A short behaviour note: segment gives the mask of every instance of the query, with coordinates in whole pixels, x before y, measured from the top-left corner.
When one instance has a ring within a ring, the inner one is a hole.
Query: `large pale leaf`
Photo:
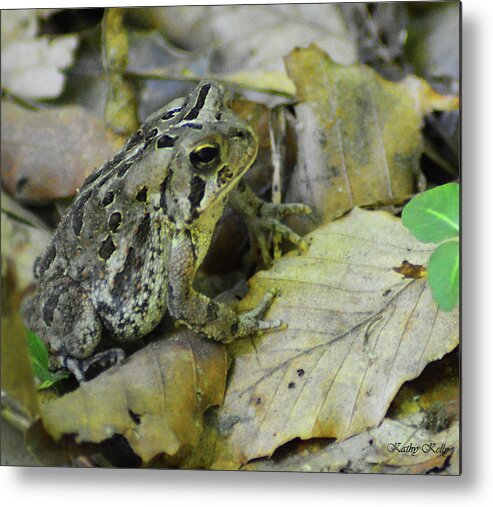
[[[137,454],[146,462],[161,452],[172,456],[183,446],[197,444],[202,430],[202,413],[209,407],[223,402],[227,368],[227,359],[223,346],[198,337],[185,329],[172,337],[152,343],[129,358],[122,366],[113,368],[103,373],[93,380],[80,386],[76,391],[43,405],[42,410],[44,424],[48,432],[57,439],[66,434],[74,434],[77,442],[100,442],[117,434],[123,435]]]
[[[405,381],[417,377],[429,362],[439,359],[458,344],[458,312],[445,313],[438,310],[425,280],[404,278],[392,269],[406,260],[414,264],[423,263],[429,257],[430,247],[419,243],[402,225],[400,220],[384,212],[369,212],[355,209],[350,215],[318,229],[307,238],[311,244],[305,256],[290,255],[283,258],[270,269],[254,276],[248,298],[242,301],[243,306],[256,304],[267,288],[277,288],[280,292],[268,314],[268,318],[281,319],[288,324],[287,329],[248,340],[240,340],[232,345],[230,350],[235,360],[224,403],[217,415],[223,441],[212,466],[231,468],[262,456],[269,456],[277,447],[295,438],[334,437],[341,440],[376,426],[380,423],[399,388]]]
[[[286,59],[287,73],[296,84],[298,104],[296,108],[298,144],[298,161],[288,194],[288,201],[301,201],[313,207],[317,213],[312,216],[320,220],[333,219],[355,206],[394,203],[412,194],[415,190],[423,146],[421,128],[424,115],[434,110],[449,110],[458,107],[458,97],[438,95],[423,81],[413,75],[398,83],[387,81],[370,68],[362,65],[343,66],[335,63],[324,51],[313,45],[306,49],[295,49]]]
[[[327,51],[335,61],[345,64],[354,63],[357,57],[355,41],[345,25],[338,7],[330,4],[305,5],[288,4],[284,5],[236,5],[214,6],[187,6],[151,9],[154,24],[164,26],[169,36],[178,46],[201,51],[205,48],[212,48],[217,56],[214,60],[210,71],[226,80],[251,88],[290,94],[294,91],[292,83],[286,75],[282,59],[293,47],[306,45],[315,42]]]
[[[2,102],[1,119],[2,134],[1,139],[1,180],[3,188],[16,198],[31,202],[40,202],[74,195],[77,189],[91,172],[113,154],[121,144],[120,140],[104,127],[103,123],[84,109],[77,106],[69,106],[57,109],[33,112],[8,102]]]

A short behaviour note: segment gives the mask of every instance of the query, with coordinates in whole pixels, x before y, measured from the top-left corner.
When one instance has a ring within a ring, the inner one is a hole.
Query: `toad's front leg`
[[[270,255],[269,240],[272,233],[274,233],[294,244],[301,253],[306,251],[307,245],[303,239],[289,227],[282,223],[281,219],[290,215],[305,214],[311,213],[312,209],[303,204],[295,203],[285,203],[279,204],[266,202],[258,197],[249,186],[240,181],[237,187],[231,192],[229,200],[230,205],[238,212],[242,215],[248,228],[251,239],[256,240],[259,247],[264,265],[270,265],[272,260]]]
[[[279,320],[261,320],[264,314],[272,304],[275,296],[274,291],[268,291],[259,305],[251,311],[239,314],[227,305],[216,302],[194,290],[192,284],[198,265],[196,252],[189,231],[182,231],[173,239],[168,272],[168,308],[173,318],[184,323],[193,330],[217,341],[228,343],[239,337],[255,334],[261,331],[280,328],[284,324]]]

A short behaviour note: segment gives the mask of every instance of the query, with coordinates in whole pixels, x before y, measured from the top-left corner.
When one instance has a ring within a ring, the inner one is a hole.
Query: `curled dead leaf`
[[[136,454],[146,462],[162,452],[173,456],[183,446],[196,445],[201,435],[203,414],[208,407],[221,404],[224,396],[227,368],[227,357],[223,346],[201,338],[186,329],[168,338],[153,342],[131,356],[126,362],[103,373],[93,380],[82,385],[75,391],[43,405],[42,415],[45,428],[56,440],[67,434],[73,434],[77,443],[84,442],[98,443],[117,434],[124,436]]]

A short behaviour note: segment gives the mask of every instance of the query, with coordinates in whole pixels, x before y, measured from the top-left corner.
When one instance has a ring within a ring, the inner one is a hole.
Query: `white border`
[[[486,333],[492,311],[491,305],[493,249],[490,244],[493,220],[490,212],[493,202],[493,126],[491,52],[493,47],[492,2],[481,0],[464,0],[463,7],[463,262],[463,477],[369,476],[360,475],[211,472],[61,469],[1,467],[0,472],[0,489],[2,500],[23,505],[49,506],[63,504],[72,507],[99,505],[122,507],[141,505],[181,505],[242,507],[263,505],[300,506],[352,505],[357,502],[364,507],[391,505],[407,506],[426,505],[485,505],[487,496],[491,491],[491,429],[493,425],[492,409],[493,333]],[[0,8],[36,7],[33,1],[0,1]],[[68,1],[42,1],[43,7],[68,6]],[[162,5],[167,2],[149,0],[144,2],[128,2],[132,5]],[[101,2],[74,2],[74,6],[99,6]],[[122,5],[121,1],[105,0],[104,5]],[[196,1],[187,3],[214,3]],[[188,4],[182,1],[173,4]]]

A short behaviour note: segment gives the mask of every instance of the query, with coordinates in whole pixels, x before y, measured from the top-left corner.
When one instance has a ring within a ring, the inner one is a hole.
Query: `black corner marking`
[[[211,87],[211,83],[207,83],[201,87],[199,92],[194,106],[189,112],[183,119],[188,121],[197,118],[199,114],[205,103],[208,94]]]
[[[173,147],[177,139],[177,137],[167,135],[163,135],[158,139],[157,144],[157,148],[166,148]]]
[[[100,257],[105,260],[108,260],[111,256],[115,250],[115,246],[113,242],[111,237],[108,236],[101,244],[98,252]]]

